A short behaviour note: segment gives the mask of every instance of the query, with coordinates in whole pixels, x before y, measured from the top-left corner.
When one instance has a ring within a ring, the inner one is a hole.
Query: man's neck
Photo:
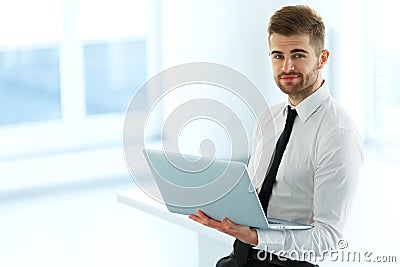
[[[289,95],[288,98],[289,101],[292,106],[294,107],[298,105],[305,99],[311,95],[315,92],[320,88],[321,88],[325,81],[324,79],[320,79],[322,80],[315,84],[319,84],[319,86],[317,86],[313,89],[308,92],[307,94],[303,95]]]

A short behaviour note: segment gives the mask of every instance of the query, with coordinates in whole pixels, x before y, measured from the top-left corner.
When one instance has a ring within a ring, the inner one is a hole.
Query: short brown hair
[[[325,27],[321,17],[318,13],[309,7],[304,5],[297,5],[295,6],[287,6],[282,8],[274,13],[271,18],[268,29],[269,41],[272,34],[274,33],[281,34],[287,36],[301,34],[307,34],[309,38],[310,45],[314,48],[316,56],[318,56],[324,48],[325,36]]]

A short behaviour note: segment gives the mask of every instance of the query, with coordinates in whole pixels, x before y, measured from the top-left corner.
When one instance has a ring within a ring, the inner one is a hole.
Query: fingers
[[[199,223],[202,223],[202,221],[198,216],[191,214],[189,215],[189,219],[193,220]]]
[[[197,215],[191,214],[189,215],[189,219],[191,219],[195,221],[204,225],[206,223],[206,219],[208,218],[205,214],[198,210],[197,212],[196,210]]]
[[[240,232],[244,228],[249,228],[244,226],[235,224],[229,219],[225,217],[221,221],[215,220],[209,217],[201,211],[199,210],[195,212],[197,212],[197,216],[193,214],[189,215],[189,218],[208,227],[213,228],[233,236]]]
[[[235,224],[227,218],[226,217],[222,219],[221,222],[224,227],[227,231],[231,231],[235,229],[236,224]]]
[[[193,214],[189,215],[189,218],[207,227],[209,227],[225,233],[226,233],[224,228],[221,222],[213,219],[209,217],[201,211],[199,209],[197,212],[196,210],[197,216]]]
[[[220,222],[209,217],[201,211],[199,210],[195,212],[197,212],[197,216],[192,214],[193,215],[189,215],[189,218],[194,220],[208,227],[214,228],[219,230],[221,227],[221,222]]]
[[[225,217],[220,221],[215,220],[209,217],[205,214],[201,210],[196,211],[197,215],[191,214],[189,218],[207,227],[213,228],[219,231],[229,235],[233,237],[237,238],[246,243],[253,244],[258,244],[257,233],[253,230],[251,230],[249,226],[239,225],[234,223],[229,219]],[[251,233],[253,231],[256,233]]]

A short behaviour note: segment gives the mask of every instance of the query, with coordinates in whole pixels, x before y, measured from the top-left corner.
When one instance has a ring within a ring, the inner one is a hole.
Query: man
[[[269,217],[309,224],[315,226],[307,230],[285,230],[281,231],[252,229],[247,226],[234,224],[227,217],[220,221],[213,220],[200,211],[195,215],[189,215],[191,219],[230,235],[236,238],[234,253],[218,261],[217,266],[312,266],[303,256],[306,251],[318,257],[335,248],[342,235],[356,188],[358,174],[362,163],[362,150],[360,138],[351,119],[330,95],[326,83],[322,76],[322,71],[329,57],[329,51],[324,48],[325,28],[321,17],[307,6],[285,6],[272,15],[268,29],[269,51],[276,85],[288,96],[288,102],[272,107],[272,117],[267,112],[255,129],[253,150],[248,168],[253,181],[258,187],[260,202],[263,196],[266,203],[263,207]],[[279,138],[284,128],[287,114],[296,111],[292,128],[283,156],[278,161],[278,170],[272,179],[271,193],[263,194],[262,186],[268,167],[268,162],[273,162],[275,155],[272,160],[261,157],[264,148],[271,147],[268,143]],[[262,129],[272,123],[276,125],[276,138],[267,139],[261,137]],[[280,252],[279,257],[272,253],[262,258],[261,250]]]

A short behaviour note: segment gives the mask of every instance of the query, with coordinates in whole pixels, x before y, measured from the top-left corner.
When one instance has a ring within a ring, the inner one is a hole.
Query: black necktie
[[[276,177],[279,166],[284,152],[290,137],[293,126],[294,121],[297,114],[296,110],[291,109],[289,105],[287,108],[288,112],[284,129],[278,140],[276,144],[275,150],[272,161],[270,165],[260,191],[259,194],[259,198],[266,215],[269,200]],[[250,245],[242,242],[236,238],[234,245],[234,251],[233,255],[227,257],[222,259],[218,262],[217,267],[244,266],[246,263],[250,248]]]
[[[269,201],[270,196],[272,192],[273,187],[281,160],[286,147],[290,137],[292,130],[294,121],[297,114],[296,110],[292,109],[288,105],[288,112],[284,129],[278,140],[276,144],[273,160],[267,173],[259,193],[259,198],[266,216],[267,214],[267,209]]]

